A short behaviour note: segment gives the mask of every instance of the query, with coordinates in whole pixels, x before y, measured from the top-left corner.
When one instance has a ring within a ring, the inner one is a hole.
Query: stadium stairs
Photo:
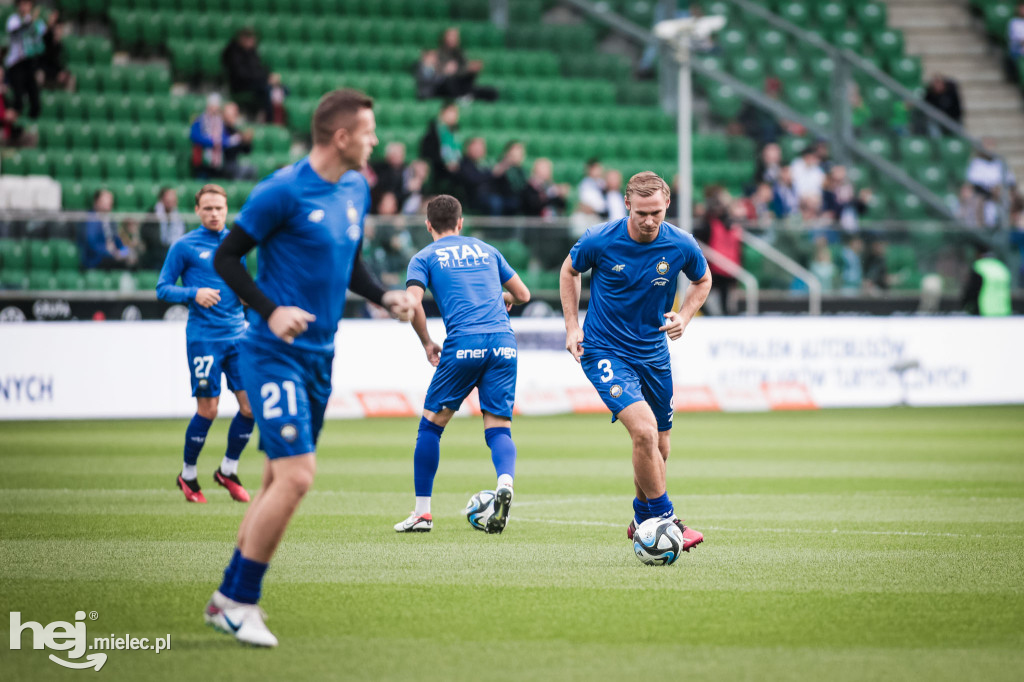
[[[964,126],[972,136],[993,138],[995,149],[1005,157],[1018,178],[1024,173],[1024,105],[1019,86],[1005,82],[1002,53],[994,49],[985,36],[981,23],[973,18],[969,0],[886,0],[889,10],[889,25],[904,31],[907,52],[921,57],[926,75],[943,74],[958,82],[965,115]],[[1001,31],[1005,36],[1005,23],[1000,23]]]

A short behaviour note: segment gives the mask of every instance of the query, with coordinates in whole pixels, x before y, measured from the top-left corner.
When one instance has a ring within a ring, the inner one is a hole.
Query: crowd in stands
[[[143,223],[131,218],[116,221],[112,213],[116,202],[112,192],[105,188],[97,190],[92,199],[92,208],[78,238],[78,245],[82,268],[87,269],[118,270],[155,270],[160,268],[172,243],[185,234],[186,224],[178,209],[177,191],[170,187],[162,187],[159,192],[149,218]]]

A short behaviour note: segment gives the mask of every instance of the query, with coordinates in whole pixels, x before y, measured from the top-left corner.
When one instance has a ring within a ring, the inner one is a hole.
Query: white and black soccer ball
[[[470,525],[475,529],[486,532],[486,521],[494,512],[495,491],[491,490],[483,490],[473,495],[467,503],[464,512]]]
[[[660,518],[653,518],[645,521],[636,528],[633,537],[633,544],[635,553],[640,561],[648,565],[669,565],[675,562],[682,552],[684,541],[681,531],[677,524],[668,519]]]

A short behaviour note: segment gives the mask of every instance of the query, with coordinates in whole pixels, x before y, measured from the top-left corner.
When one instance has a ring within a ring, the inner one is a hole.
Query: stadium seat
[[[904,38],[901,31],[892,29],[884,29],[876,32],[872,34],[872,44],[875,55],[889,61],[902,57],[904,49]]]
[[[903,165],[908,168],[925,165],[932,160],[933,156],[931,142],[930,138],[918,137],[901,137],[899,141],[899,149],[900,159]]]
[[[86,290],[101,291],[109,291],[117,289],[118,282],[114,275],[108,272],[99,270],[87,270],[84,274],[84,287]]]
[[[763,28],[756,33],[756,40],[757,50],[759,54],[766,58],[777,57],[785,53],[788,42],[784,33],[775,29],[765,29]]]
[[[927,164],[920,167],[911,175],[927,188],[940,195],[946,192],[949,188],[949,177],[944,166],[937,164]]]
[[[854,4],[854,12],[857,23],[860,28],[872,32],[879,31],[885,28],[887,23],[887,17],[886,8],[884,4],[880,2],[858,2]]]
[[[23,243],[19,240],[5,239],[0,239],[0,268],[7,270],[25,270],[27,267],[27,258],[26,249]]]
[[[845,26],[847,16],[846,9],[841,3],[832,1],[814,3],[814,10],[818,25],[822,29],[828,31],[842,28]]]
[[[739,80],[752,87],[760,88],[763,82],[765,74],[765,66],[762,58],[751,56],[742,56],[732,63],[732,74]]]
[[[4,267],[0,269],[0,288],[13,289],[27,289],[29,284],[27,271],[23,269],[13,269]]]
[[[892,143],[887,137],[880,135],[870,135],[863,137],[860,141],[868,150],[886,159],[892,159],[893,155]]]
[[[54,290],[59,288],[57,278],[53,272],[49,270],[41,270],[33,269],[28,272],[28,288],[31,290]]]
[[[890,61],[890,71],[893,77],[903,85],[911,89],[920,86],[921,82],[922,67],[920,57],[913,57],[905,56]]]
[[[782,3],[778,8],[777,12],[783,18],[792,23],[799,26],[806,26],[810,20],[810,12],[807,4],[798,0],[789,0]]]
[[[937,142],[939,157],[943,163],[949,168],[954,168],[965,169],[971,153],[969,145],[961,139],[951,137],[942,138]]]
[[[729,29],[727,28],[719,33],[717,43],[724,56],[728,58],[736,58],[746,52],[748,44],[748,39],[747,35],[744,31],[737,29]]]
[[[58,271],[56,274],[56,286],[57,290],[76,291],[84,289],[84,279],[80,273],[72,271]]]
[[[52,271],[54,268],[55,258],[55,254],[49,242],[37,239],[30,239],[28,242],[28,264],[30,269],[34,271]]]

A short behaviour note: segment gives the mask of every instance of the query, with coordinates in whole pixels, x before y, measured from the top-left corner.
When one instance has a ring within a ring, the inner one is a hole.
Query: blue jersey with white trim
[[[337,183],[328,182],[315,173],[307,157],[262,180],[253,191],[234,222],[259,244],[259,265],[256,285],[279,306],[296,306],[316,316],[306,331],[295,339],[293,347],[318,352],[333,352],[335,335],[343,312],[352,271],[362,241],[364,220],[370,205],[369,188],[365,178],[355,170],[345,173]],[[248,335],[251,339],[274,347],[286,343],[275,336],[261,316],[251,311]]]
[[[189,314],[186,330],[188,340],[221,340],[239,337],[245,330],[245,321],[241,303],[233,291],[214,270],[213,263],[214,254],[227,233],[226,228],[216,232],[200,226],[174,242],[169,250],[159,276],[156,291],[159,298],[169,302],[189,305]],[[220,301],[211,307],[203,307],[194,300],[200,288],[219,289]],[[183,286],[176,285],[180,276]]]
[[[503,296],[503,285],[516,274],[496,248],[478,239],[453,234],[439,239],[419,252],[411,259],[408,270],[407,282],[418,282],[433,293],[441,312],[448,337],[466,334],[509,332],[511,327]]]
[[[590,286],[590,301],[584,324],[584,353],[595,349],[611,351],[640,362],[668,362],[667,334],[657,330],[665,324],[664,313],[671,311],[675,299],[677,275],[681,272],[694,282],[704,276],[708,264],[695,240],[691,235],[671,224],[662,221],[657,237],[650,243],[638,243],[630,237],[627,227],[628,217],[619,220],[595,226],[587,230],[570,252],[572,266],[577,272],[593,271]]]

